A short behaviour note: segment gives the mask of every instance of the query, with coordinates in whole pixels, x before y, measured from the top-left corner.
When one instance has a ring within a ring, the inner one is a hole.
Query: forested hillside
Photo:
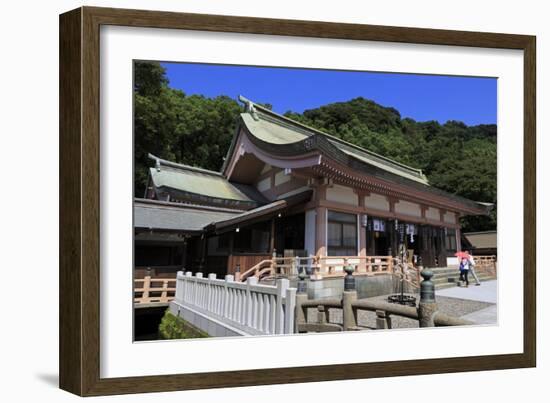
[[[496,125],[468,126],[461,122],[453,121],[441,124],[436,121],[420,122],[402,117],[396,109],[385,107],[365,98],[356,98],[345,102],[334,103],[299,113],[287,111],[286,116],[403,163],[423,170],[432,185],[473,200],[496,203],[496,152],[497,130]],[[149,152],[166,159],[214,170],[219,170],[235,131],[236,118],[243,108],[235,99],[225,96],[210,98],[195,95],[187,96],[180,90],[170,88],[163,67],[157,63],[141,62],[135,64],[135,123],[135,196],[143,197],[147,176],[147,169],[152,163],[146,156]],[[496,207],[490,217],[467,217],[463,223],[464,230],[469,231],[496,229]]]

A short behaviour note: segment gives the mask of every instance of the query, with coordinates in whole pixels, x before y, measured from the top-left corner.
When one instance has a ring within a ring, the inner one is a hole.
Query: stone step
[[[431,269],[431,271],[437,274],[437,273],[451,271],[457,271],[459,270],[458,267],[446,267],[442,268],[437,268]]]

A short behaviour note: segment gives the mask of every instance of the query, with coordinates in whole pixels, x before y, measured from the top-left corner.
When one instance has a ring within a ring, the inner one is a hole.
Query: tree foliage
[[[169,87],[164,68],[159,63],[145,62],[135,62],[134,104],[135,172],[135,195],[142,198],[147,183],[148,169],[152,164],[148,157],[148,153],[170,160],[214,170],[219,170],[229,146],[235,130],[236,118],[242,109],[237,102],[226,96],[208,98],[198,95],[187,96],[184,92]]]
[[[432,185],[447,191],[473,200],[496,203],[496,125],[468,126],[461,122],[451,120],[442,125],[436,121],[418,122],[409,118],[403,118],[396,109],[382,106],[370,100],[360,97],[344,102],[333,103],[299,113],[288,111],[285,116],[397,161],[423,170]],[[236,119],[242,108],[236,101],[226,96],[208,98],[198,95],[187,96],[184,92],[170,88],[163,68],[159,63],[137,62],[135,66],[135,193],[139,198],[143,195],[147,178],[147,169],[152,163],[146,156],[149,152],[164,158],[213,170],[219,170],[236,129]],[[489,217],[468,217],[463,220],[463,229],[467,231],[496,229],[496,207]]]

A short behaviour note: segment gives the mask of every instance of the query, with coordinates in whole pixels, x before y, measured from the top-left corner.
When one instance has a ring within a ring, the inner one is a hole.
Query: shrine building
[[[400,244],[404,245],[412,262],[422,259],[424,267],[444,267],[456,263],[455,252],[461,249],[460,217],[488,214],[492,204],[469,200],[431,186],[422,171],[402,164],[280,115],[241,96],[245,109],[238,118],[237,129],[220,172],[212,171],[168,161],[153,155],[145,197],[134,199],[135,264],[136,272],[153,271],[152,275],[174,275],[177,270],[201,271],[221,275],[234,272],[237,265],[242,271],[271,256],[396,256]]]

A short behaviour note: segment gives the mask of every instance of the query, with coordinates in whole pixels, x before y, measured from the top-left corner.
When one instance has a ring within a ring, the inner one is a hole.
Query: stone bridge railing
[[[376,329],[387,329],[392,328],[392,316],[399,316],[418,321],[419,327],[450,326],[462,326],[475,324],[472,322],[440,313],[435,299],[435,288],[431,278],[434,274],[428,270],[423,270],[421,274],[424,280],[421,284],[419,307],[407,306],[369,299],[358,300],[352,266],[345,269],[347,273],[344,279],[344,291],[341,299],[308,299],[307,286],[304,274],[300,276],[296,298],[296,329],[298,333],[309,332],[321,332],[363,330],[368,329],[359,325],[358,315],[360,311],[368,311],[376,313]],[[330,309],[340,310],[343,319],[337,323],[330,320]],[[310,311],[312,307],[316,309],[316,315],[313,319]]]
[[[244,282],[237,282],[232,275],[228,275],[222,280],[211,274],[207,278],[203,278],[202,273],[186,273],[178,272],[175,298],[170,304],[171,311],[212,336],[268,335],[313,332],[327,332],[364,330],[374,328],[360,323],[359,316],[360,311],[369,311],[376,314],[375,329],[392,329],[392,317],[398,316],[418,321],[418,327],[451,326],[461,326],[475,324],[463,319],[449,316],[439,312],[435,297],[435,288],[431,278],[434,274],[428,270],[421,271],[423,280],[420,286],[420,300],[418,306],[408,306],[370,299],[358,299],[352,265],[345,269],[344,288],[341,298],[317,299],[308,299],[306,275],[303,271],[299,274],[298,288],[290,288],[288,279],[281,278],[276,280],[274,285],[257,284],[257,277],[250,277]],[[330,310],[336,310],[341,313],[339,321],[331,320]]]

